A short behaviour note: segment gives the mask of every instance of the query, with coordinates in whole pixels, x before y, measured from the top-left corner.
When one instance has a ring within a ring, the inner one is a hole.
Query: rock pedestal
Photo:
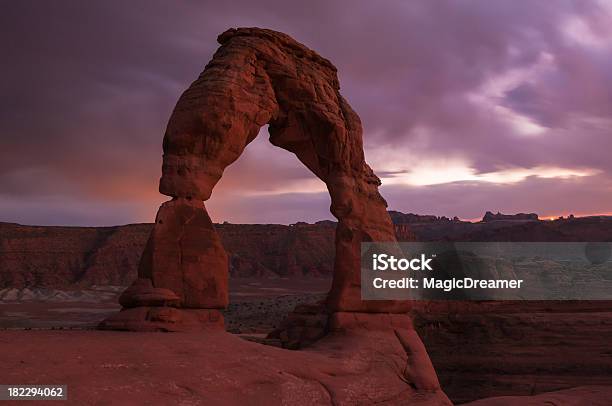
[[[139,267],[139,278],[120,296],[119,301],[123,308],[121,312],[104,321],[100,327],[106,329],[149,331],[153,330],[174,331],[185,331],[213,327],[223,327],[223,318],[218,309],[224,309],[228,303],[228,259],[225,251],[202,202],[181,198],[177,198],[163,204],[158,211],[155,225],[145,249]]]
[[[184,198],[176,198],[161,205],[156,218],[156,223],[145,248],[139,267],[139,277],[151,280],[152,286],[173,291],[178,297],[178,306],[184,308],[225,308],[228,303],[228,257],[202,201],[191,200]]]

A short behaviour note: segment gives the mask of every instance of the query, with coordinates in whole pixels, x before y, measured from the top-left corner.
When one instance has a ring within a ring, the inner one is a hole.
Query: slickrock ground
[[[227,333],[213,330],[197,334],[177,333],[150,333],[83,331],[0,331],[0,357],[3,363],[0,373],[0,383],[67,384],[70,404],[87,405],[111,405],[160,404],[195,405],[366,405],[372,404],[449,405],[449,401],[432,380],[431,371],[415,369],[414,365],[422,365],[418,350],[407,356],[404,345],[418,338],[407,329],[400,329],[397,336],[388,330],[347,329],[331,335],[306,351],[291,351],[249,342]],[[405,377],[410,376],[416,387],[406,386]]]
[[[401,381],[408,365],[399,340],[388,334],[369,331],[348,332],[327,338],[308,350],[290,351],[246,341],[227,333],[214,331],[197,334],[179,333],[146,333],[91,331],[0,331],[0,358],[4,362],[0,371],[0,383],[68,384],[69,405],[124,405],[147,404],[208,405],[444,405],[450,404],[440,391],[406,390]],[[474,406],[608,406],[612,397],[612,386],[593,386],[589,385],[535,396],[509,396],[483,399],[466,405]],[[383,346],[394,351],[379,351]]]

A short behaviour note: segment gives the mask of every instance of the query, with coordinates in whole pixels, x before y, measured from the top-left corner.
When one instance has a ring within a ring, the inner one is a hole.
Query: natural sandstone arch
[[[364,301],[360,300],[360,242],[365,241],[395,241],[395,234],[384,200],[378,192],[379,180],[364,160],[361,120],[340,93],[336,69],[330,62],[286,35],[275,31],[253,28],[229,29],[218,37],[220,47],[199,77],[181,96],[169,121],[163,143],[164,154],[159,191],[173,199],[160,207],[154,229],[140,264],[138,282],[121,297],[124,307],[171,305],[176,307],[205,309],[224,308],[227,304],[227,257],[203,204],[211,195],[225,168],[237,159],[263,126],[268,124],[272,144],[294,153],[301,162],[326,184],[331,197],[331,212],[338,220],[336,235],[336,256],[333,281],[327,304],[330,311],[393,312],[407,310],[403,302]],[[165,310],[160,319],[176,317]]]

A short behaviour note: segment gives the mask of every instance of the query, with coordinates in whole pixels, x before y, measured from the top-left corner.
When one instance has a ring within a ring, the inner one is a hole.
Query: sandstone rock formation
[[[228,303],[228,258],[202,201],[183,198],[176,198],[161,205],[154,226],[141,259],[138,272],[138,279],[120,296],[120,303],[123,307],[122,311],[103,321],[99,327],[105,329],[112,329],[146,331],[187,331],[216,326],[223,327],[223,318],[218,310],[226,307]]]
[[[173,199],[161,207],[139,269],[139,278],[150,280],[153,287],[172,290],[179,298],[179,307],[213,309],[227,306],[227,257],[202,202],[208,200],[227,166],[236,160],[264,125],[268,124],[271,143],[294,153],[301,162],[326,184],[331,197],[331,212],[339,221],[336,227],[334,277],[327,305],[331,311],[407,311],[407,302],[362,301],[360,290],[360,243],[364,241],[395,241],[395,233],[383,199],[378,192],[380,182],[364,159],[360,119],[339,92],[339,84],[335,67],[328,61],[284,34],[264,29],[242,28],[229,30],[218,37],[221,46],[199,77],[180,98],[169,121],[163,142],[164,156],[159,191]],[[113,328],[114,320],[108,320],[102,327]],[[133,286],[132,294],[139,295],[138,286]],[[145,306],[134,299],[127,302]],[[135,327],[143,322],[135,319]]]
[[[331,211],[339,220],[336,233],[336,255],[333,286],[328,303],[334,310],[353,311],[376,311],[390,304],[366,303],[360,300],[359,245],[362,241],[395,241],[392,224],[386,212],[386,203],[377,190],[380,182],[364,160],[360,119],[339,92],[339,84],[335,67],[328,61],[284,34],[268,30],[245,28],[229,30],[219,36],[220,47],[202,74],[180,98],[168,125],[164,140],[164,158],[159,192],[177,198],[207,200],[226,167],[239,157],[248,143],[254,139],[263,125],[269,124],[270,142],[291,152],[318,177],[326,183],[332,200]]]
[[[219,237],[205,209],[202,201],[177,198],[163,204],[158,211],[156,222],[142,257],[139,268],[139,278],[150,280],[155,288],[163,288],[174,292],[179,298],[178,306],[185,308],[225,308],[228,303],[228,259]]]

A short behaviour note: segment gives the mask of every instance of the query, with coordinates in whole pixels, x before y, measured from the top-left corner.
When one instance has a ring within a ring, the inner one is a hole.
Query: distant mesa
[[[329,227],[335,227],[337,224],[337,222],[330,220],[323,220],[315,222],[315,225]]]
[[[498,212],[495,214],[489,211],[487,211],[484,216],[482,220],[483,222],[498,221],[539,221],[539,216],[535,213],[521,213],[515,214],[509,215],[511,214],[505,214]]]

